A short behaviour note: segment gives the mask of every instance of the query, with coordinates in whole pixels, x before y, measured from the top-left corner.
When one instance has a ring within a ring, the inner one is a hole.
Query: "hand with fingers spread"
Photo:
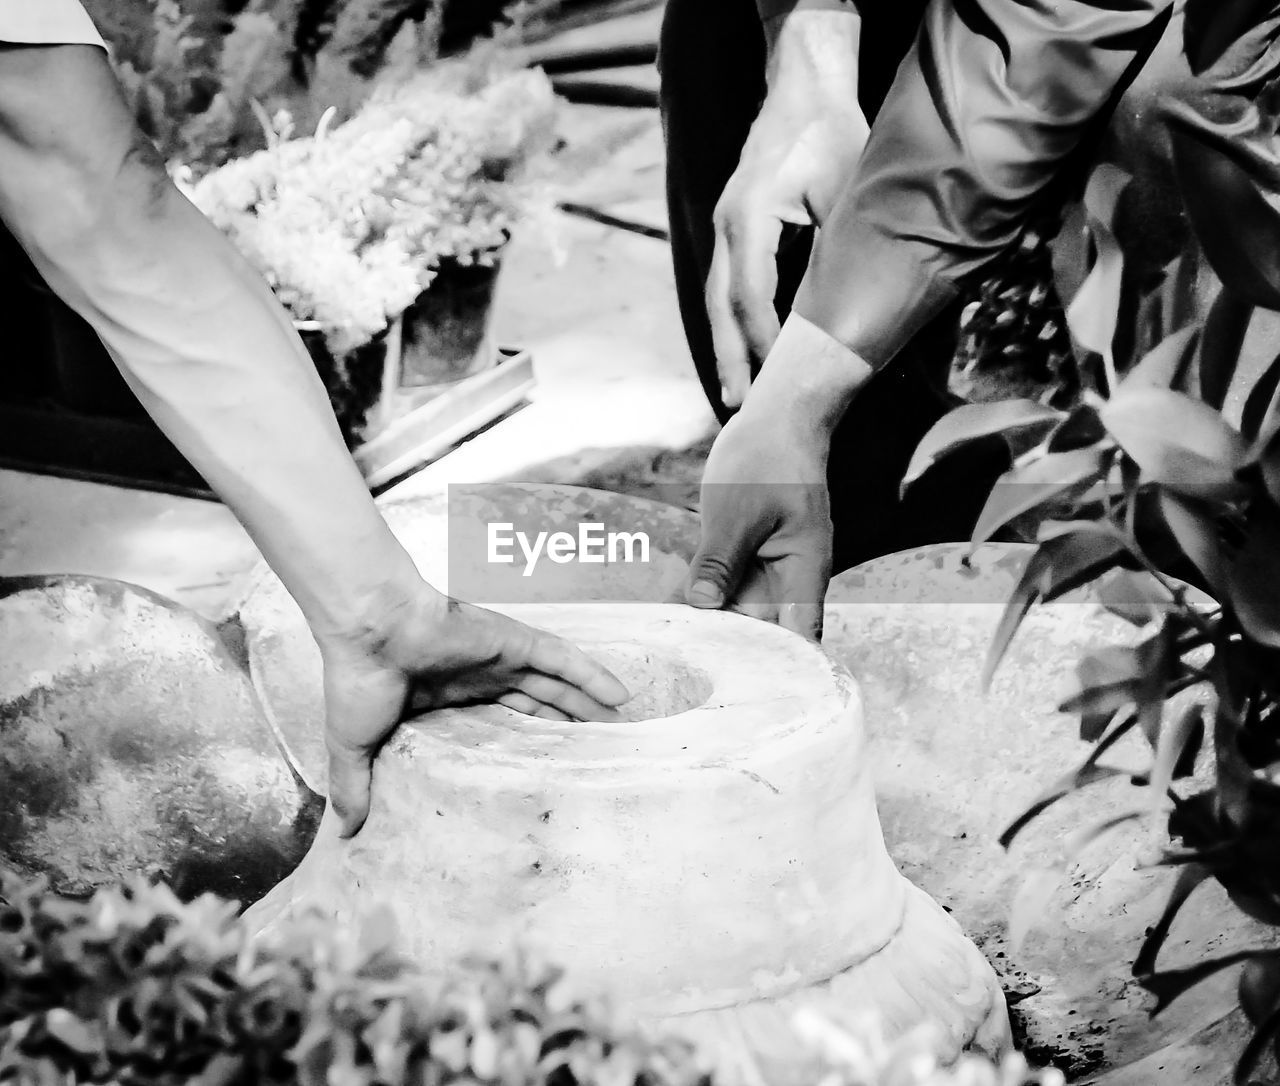
[[[416,596],[408,597],[385,619],[358,638],[326,638],[319,641],[325,665],[330,802],[339,817],[343,837],[357,833],[368,814],[372,763],[379,748],[405,715],[448,706],[495,701],[525,714],[556,720],[608,720],[629,694],[607,670],[566,641],[496,613],[445,597],[423,584]]]
[[[767,95],[742,150],[738,166],[714,209],[715,243],[707,284],[707,305],[725,406],[740,407],[752,378],[772,347],[780,327],[774,304],[778,278],[776,260],[785,225],[820,226],[854,172],[869,130],[857,101],[858,17],[833,11],[799,11],[765,24],[770,46]]]

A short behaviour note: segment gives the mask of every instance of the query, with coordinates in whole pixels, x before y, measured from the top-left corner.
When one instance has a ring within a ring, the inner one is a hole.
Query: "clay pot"
[[[56,891],[77,894],[144,875],[163,878],[186,898],[209,890],[240,901],[254,901],[294,867],[310,843],[319,819],[319,803],[297,781],[273,741],[245,672],[211,625],[181,606],[138,587],[93,577],[41,576],[0,579],[0,861],[27,876],[47,875]]]
[[[996,1052],[1010,1041],[1003,998],[991,967],[945,912],[900,875],[884,848],[869,774],[859,693],[852,678],[807,641],[742,616],[667,604],[516,606],[504,610],[569,638],[608,663],[636,694],[619,723],[552,724],[492,705],[423,715],[399,729],[375,763],[372,813],[359,836],[344,842],[327,821],[299,868],[245,916],[252,928],[273,930],[301,909],[318,909],[346,926],[392,911],[401,948],[430,969],[446,969],[461,956],[521,945],[561,964],[582,990],[610,995],[626,1014],[693,1038],[731,1080],[794,1074],[804,1054],[790,1027],[796,1011],[807,1006],[838,1018],[875,1012],[893,1035],[928,1022],[944,1058],[969,1045]]]
[[[405,387],[447,386],[494,366],[499,358],[492,331],[492,311],[500,265],[461,265],[451,260],[441,264],[430,286],[422,292],[402,316],[403,336],[400,384]]]
[[[323,326],[313,321],[295,321],[294,326],[313,361],[329,396],[331,405],[348,448],[356,448],[367,434],[384,421],[382,412],[399,366],[400,342],[400,322],[396,321],[371,341],[343,354],[335,354],[329,345]]]

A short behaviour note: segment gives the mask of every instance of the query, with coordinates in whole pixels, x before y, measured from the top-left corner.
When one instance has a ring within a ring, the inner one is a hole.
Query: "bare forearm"
[[[48,282],[94,327],[148,412],[240,518],[276,572],[290,588],[315,630],[349,630],[382,607],[379,593],[412,574],[410,562],[385,527],[341,439],[324,390],[293,329],[261,279],[191,205],[174,191],[134,222],[122,214],[94,238],[91,247],[60,257],[40,250],[38,240],[29,247]]]
[[[858,10],[855,0],[756,0],[756,7],[767,34],[771,33],[770,24],[776,25],[783,19],[793,14],[814,11],[825,11],[856,15]],[[874,2],[883,2],[883,0],[874,0]]]
[[[788,421],[828,439],[858,393],[874,371],[861,357],[798,314],[792,313],[785,322],[775,343],[745,399],[742,410],[744,414],[785,415]]]
[[[316,633],[355,633],[417,577],[411,562],[382,521],[337,431],[324,391],[287,318],[263,282],[220,234],[172,187],[148,145],[137,137],[104,61],[95,55],[60,50],[5,56],[0,66],[0,215],[47,281],[94,328],[152,416],[243,521],[270,563],[295,596]]]
[[[788,90],[808,93],[817,97],[846,105],[857,103],[861,20],[852,4],[836,4],[796,10],[773,15],[762,22],[767,48],[766,79],[772,93],[781,81],[789,84]]]

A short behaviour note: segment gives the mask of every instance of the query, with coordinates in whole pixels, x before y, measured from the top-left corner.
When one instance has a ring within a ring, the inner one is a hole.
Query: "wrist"
[[[762,22],[767,48],[766,80],[770,93],[778,88],[794,88],[797,93],[834,104],[857,106],[861,20],[852,4],[841,4],[839,11],[828,8],[804,8],[771,16]]]
[[[332,644],[372,651],[387,639],[390,632],[422,616],[431,617],[444,611],[449,599],[425,580],[408,554],[379,516],[378,538],[336,541],[339,552],[359,559],[358,564],[347,562],[331,567],[327,575],[327,590],[302,607],[312,632],[321,647]]]
[[[346,654],[391,658],[395,656],[395,645],[407,633],[439,625],[451,604],[449,598],[432,587],[415,570],[408,574],[402,572],[366,587],[351,602],[349,611],[338,622],[312,623],[312,631],[323,655]]]
[[[811,432],[824,440],[829,439],[855,397],[872,375],[872,369],[862,358],[820,328],[793,312],[784,323],[777,340],[747,396],[741,412],[753,417],[759,412],[782,420],[794,432]]]

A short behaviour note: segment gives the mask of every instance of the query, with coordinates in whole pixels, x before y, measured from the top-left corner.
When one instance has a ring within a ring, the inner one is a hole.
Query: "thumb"
[[[372,758],[369,752],[340,746],[329,740],[328,802],[339,821],[339,836],[347,839],[358,833],[369,815],[372,769]]]
[[[347,838],[359,832],[369,813],[373,758],[402,717],[409,699],[410,684],[407,676],[401,671],[346,652],[336,652],[326,656],[325,671],[326,718],[325,742],[329,755],[328,799],[339,822],[340,837]]]
[[[732,597],[744,578],[755,555],[758,541],[744,524],[733,522],[723,526],[716,518],[704,522],[703,533],[699,548],[691,563],[684,594],[685,601],[695,607],[707,609],[721,609]]]

